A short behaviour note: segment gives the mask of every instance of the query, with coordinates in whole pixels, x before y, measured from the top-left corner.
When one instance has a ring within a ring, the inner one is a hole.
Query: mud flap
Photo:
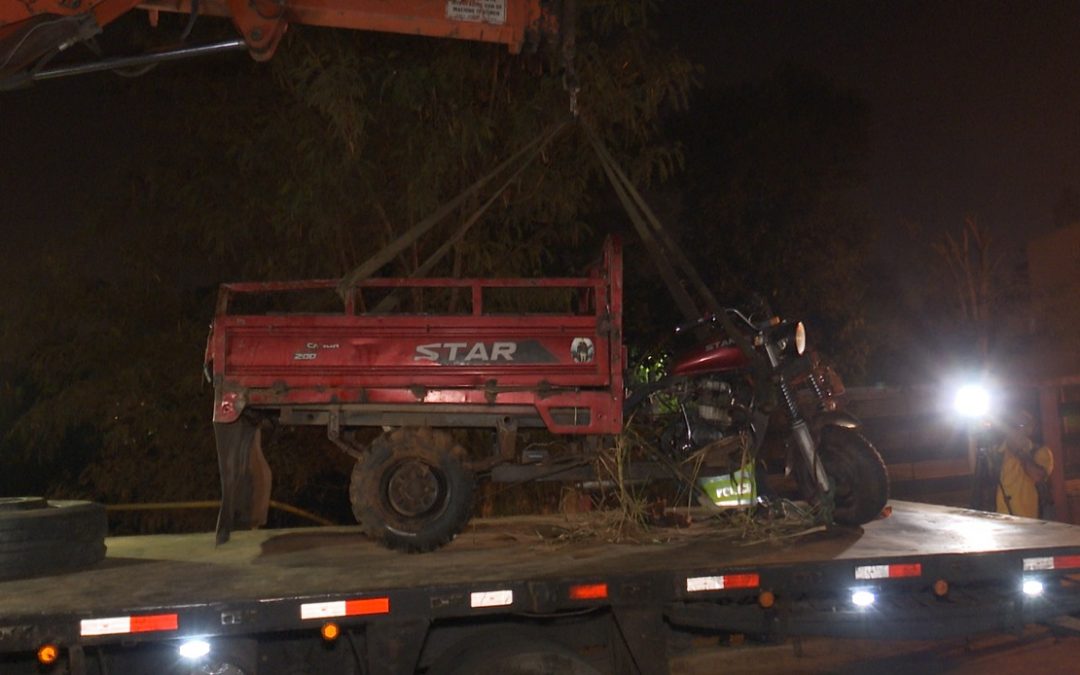
[[[660,609],[649,606],[613,606],[615,620],[616,640],[621,637],[622,645],[628,653],[630,662],[619,663],[619,672],[636,673],[643,675],[668,675],[670,671],[667,649],[666,627]],[[615,653],[622,653],[621,649]]]
[[[367,653],[367,672],[373,675],[404,675],[414,673],[429,629],[429,622],[426,618],[385,622],[370,622],[365,629]]]
[[[252,528],[265,524],[267,520],[272,473],[261,449],[261,431],[258,424],[242,416],[237,422],[214,424],[221,482],[221,502],[216,532],[216,543],[221,544],[228,541],[233,530]]]

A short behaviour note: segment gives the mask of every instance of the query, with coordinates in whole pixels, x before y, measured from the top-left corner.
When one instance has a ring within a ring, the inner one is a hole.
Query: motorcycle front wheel
[[[883,460],[871,443],[856,430],[844,427],[830,426],[822,430],[818,447],[818,456],[830,480],[833,491],[833,520],[837,523],[847,525],[861,525],[877,518],[884,508],[888,499],[889,485],[888,475]],[[812,471],[798,471],[800,490],[811,503],[821,501]]]

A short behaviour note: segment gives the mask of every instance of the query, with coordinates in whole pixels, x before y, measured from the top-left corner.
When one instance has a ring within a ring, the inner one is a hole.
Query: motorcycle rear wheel
[[[830,480],[833,491],[833,521],[845,525],[861,525],[877,518],[884,508],[888,499],[889,487],[888,475],[883,460],[871,443],[856,430],[844,427],[830,426],[822,430],[818,447],[818,455]],[[811,503],[821,501],[811,471],[799,471],[800,490]]]

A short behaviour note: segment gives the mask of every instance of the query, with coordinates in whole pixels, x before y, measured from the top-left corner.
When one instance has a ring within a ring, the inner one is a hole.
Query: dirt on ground
[[[725,640],[723,644],[703,640],[672,660],[672,675],[710,675],[720,672],[743,675],[783,673],[787,675],[988,675],[1062,675],[1080,673],[1080,632],[1056,627],[1031,626],[1018,634],[997,634],[974,638],[939,641],[871,640],[808,638],[767,645],[750,643],[737,636]]]

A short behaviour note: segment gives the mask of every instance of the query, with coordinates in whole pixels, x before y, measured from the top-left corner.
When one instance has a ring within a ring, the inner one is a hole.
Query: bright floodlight
[[[199,639],[193,639],[181,643],[178,652],[184,658],[190,660],[197,660],[207,655],[210,651],[210,645],[207,641]]]
[[[1041,595],[1044,589],[1044,585],[1041,581],[1032,579],[1024,580],[1022,588],[1024,594],[1030,597],[1035,597]]]
[[[853,604],[858,607],[863,608],[871,606],[876,600],[874,593],[866,590],[853,591],[851,598]]]
[[[961,415],[966,417],[975,418],[982,417],[988,412],[990,403],[988,391],[979,385],[965,385],[958,390],[954,399],[954,408]]]

